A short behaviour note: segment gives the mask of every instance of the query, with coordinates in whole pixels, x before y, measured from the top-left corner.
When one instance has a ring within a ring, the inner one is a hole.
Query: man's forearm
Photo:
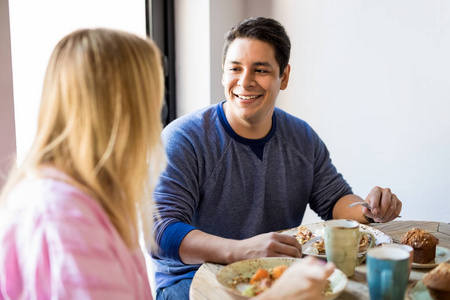
[[[233,251],[236,242],[236,240],[227,239],[208,234],[199,230],[193,230],[185,236],[180,245],[179,251],[179,255],[183,263],[188,264],[200,264],[206,262],[206,261],[215,263],[226,264],[234,262]]]
[[[367,225],[368,221],[365,218],[362,211],[361,206],[358,205],[351,208],[347,207],[354,202],[361,201],[365,201],[357,195],[351,194],[352,195],[347,195],[339,199],[335,205],[333,211],[333,219],[351,219]]]

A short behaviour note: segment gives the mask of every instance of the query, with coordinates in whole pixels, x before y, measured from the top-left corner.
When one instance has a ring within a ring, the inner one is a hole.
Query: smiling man
[[[156,266],[157,299],[188,299],[190,282],[200,264],[207,261],[224,264],[250,258],[276,256],[301,257],[301,247],[294,237],[275,232],[300,225],[308,204],[323,219],[342,218],[353,219],[366,224],[371,218],[378,222],[385,222],[395,219],[400,213],[402,204],[389,189],[376,187],[370,191],[365,201],[369,203],[371,210],[361,206],[348,208],[349,204],[363,200],[352,193],[351,188],[331,162],[329,153],[324,143],[306,122],[287,113],[276,107],[276,100],[280,91],[287,88],[291,69],[289,64],[290,41],[281,23],[269,18],[252,18],[240,22],[227,33],[223,53],[223,74],[222,81],[227,100],[175,120],[162,131],[168,157],[168,165],[156,187],[154,196],[161,216],[155,221],[156,240],[160,248],[153,256]]]

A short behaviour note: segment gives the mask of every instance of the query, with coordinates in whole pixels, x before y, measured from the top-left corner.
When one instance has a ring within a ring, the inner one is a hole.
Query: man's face
[[[239,132],[239,126],[247,126],[259,125],[267,127],[270,129],[273,111],[275,106],[276,99],[280,90],[284,90],[287,86],[289,77],[290,65],[286,67],[281,77],[278,63],[275,58],[275,52],[272,46],[268,43],[253,39],[239,38],[230,43],[223,67],[223,73],[222,82],[227,100],[225,111],[228,121],[235,131]]]

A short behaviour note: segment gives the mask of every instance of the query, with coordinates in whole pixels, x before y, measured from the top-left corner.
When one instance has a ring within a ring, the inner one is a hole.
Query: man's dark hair
[[[246,19],[233,26],[225,35],[225,41],[222,53],[222,65],[224,65],[229,46],[235,39],[240,38],[256,39],[270,44],[274,49],[275,53],[275,57],[280,69],[280,77],[281,77],[289,61],[291,44],[288,36],[283,26],[277,21],[271,18],[257,17]]]

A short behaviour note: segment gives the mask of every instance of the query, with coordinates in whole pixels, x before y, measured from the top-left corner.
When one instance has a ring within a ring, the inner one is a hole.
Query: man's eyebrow
[[[268,62],[264,61],[259,61],[261,62],[257,62],[253,63],[253,66],[257,67],[260,66],[271,67],[272,69],[272,65]],[[237,65],[242,65],[242,63],[238,61],[230,61],[227,63]]]
[[[252,64],[255,66],[259,66],[272,67],[272,65],[268,62],[263,61],[261,62],[256,62]]]

